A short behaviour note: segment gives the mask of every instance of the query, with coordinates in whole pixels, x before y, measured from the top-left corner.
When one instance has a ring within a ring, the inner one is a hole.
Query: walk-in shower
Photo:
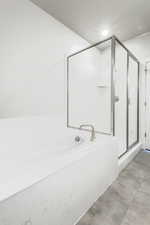
[[[92,124],[95,128],[96,132],[116,136],[120,145],[119,156],[120,157],[124,154],[131,148],[138,143],[139,139],[139,62],[133,54],[114,36],[109,38],[71,55],[67,59],[67,126],[73,128],[79,129],[81,124]]]

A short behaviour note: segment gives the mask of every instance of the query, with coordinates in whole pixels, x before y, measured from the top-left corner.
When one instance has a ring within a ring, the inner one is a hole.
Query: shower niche
[[[105,40],[100,42],[80,51],[68,56],[67,61],[67,126],[71,128],[79,129],[81,124],[91,124],[94,126],[97,133],[116,136],[120,145],[119,158],[139,141],[139,87],[139,63],[135,56],[114,36],[113,36]]]

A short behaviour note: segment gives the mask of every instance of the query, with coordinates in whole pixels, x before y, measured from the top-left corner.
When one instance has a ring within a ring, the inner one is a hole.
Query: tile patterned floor
[[[150,153],[145,153],[147,152],[141,151],[136,157],[128,166],[125,170],[122,171],[118,178],[109,188],[97,201],[85,215],[80,221],[77,225],[150,225]]]

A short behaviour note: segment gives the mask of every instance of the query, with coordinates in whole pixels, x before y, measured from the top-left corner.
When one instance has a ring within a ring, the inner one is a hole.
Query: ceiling
[[[101,33],[104,30],[108,28],[109,32],[108,36],[115,35],[122,41],[127,40],[139,35],[150,31],[150,0],[30,0],[50,14],[58,20],[73,30],[91,43],[97,42],[104,38]]]

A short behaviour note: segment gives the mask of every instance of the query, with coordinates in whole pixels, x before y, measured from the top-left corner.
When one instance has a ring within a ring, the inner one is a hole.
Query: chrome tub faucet
[[[93,125],[89,124],[82,124],[81,126],[80,124],[80,129],[85,128],[83,127],[88,127],[92,129],[87,131],[91,131],[91,136],[90,141],[94,141],[94,140],[96,137],[95,133],[95,129]]]

